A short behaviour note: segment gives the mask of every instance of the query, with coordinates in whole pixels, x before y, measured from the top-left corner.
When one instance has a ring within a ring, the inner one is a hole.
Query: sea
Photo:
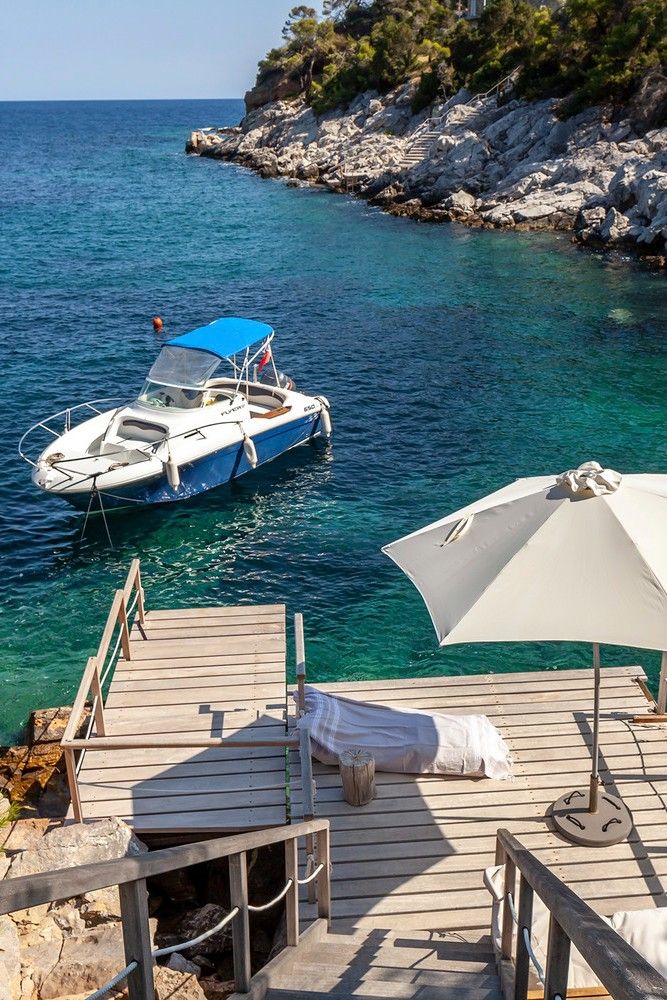
[[[71,701],[87,657],[95,651],[112,597],[133,558],[140,557],[148,608],[270,602],[304,614],[310,680],[421,677],[588,666],[592,652],[586,646],[551,643],[439,647],[427,611],[413,585],[380,550],[383,545],[521,476],[559,473],[592,458],[623,472],[664,471],[667,464],[665,282],[627,260],[606,258],[573,246],[568,235],[484,231],[396,219],[347,196],[265,180],[238,166],[184,155],[184,144],[191,128],[236,124],[244,111],[241,100],[0,103],[0,311],[2,470],[0,481],[0,743],[16,739],[30,709]],[[90,519],[36,490],[17,450],[21,434],[33,423],[79,401],[136,393],[160,345],[150,319],[160,314],[171,337],[226,314],[253,317],[274,325],[276,362],[303,390],[330,398],[334,432],[331,448],[304,446],[234,483],[187,502],[117,512],[109,517],[110,544],[99,515]],[[660,659],[651,652],[604,647],[603,664],[642,663],[655,686]],[[590,563],[591,588],[600,568]]]

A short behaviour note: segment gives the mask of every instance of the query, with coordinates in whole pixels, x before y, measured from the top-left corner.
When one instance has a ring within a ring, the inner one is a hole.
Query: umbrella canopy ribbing
[[[502,641],[582,641],[667,650],[667,475],[626,475],[622,477],[589,463],[566,475],[522,479],[383,548],[419,589],[429,611],[441,644]]]

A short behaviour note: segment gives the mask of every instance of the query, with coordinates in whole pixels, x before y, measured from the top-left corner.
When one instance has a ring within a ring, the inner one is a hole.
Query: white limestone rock
[[[16,1000],[20,997],[21,989],[21,970],[19,936],[17,928],[9,916],[0,916],[0,1000]]]
[[[73,824],[53,829],[43,837],[37,847],[17,854],[12,860],[8,874],[9,878],[71,868],[76,866],[123,857],[139,856],[147,852],[148,848],[122,820],[113,817],[93,823]]]
[[[415,82],[410,82],[383,96],[371,91],[359,95],[348,108],[333,110],[318,118],[303,101],[279,101],[255,110],[243,121],[241,135],[221,139],[197,139],[197,150],[205,154],[239,159],[266,176],[281,176],[326,184],[332,191],[344,189],[343,176],[354,176],[355,188],[365,197],[391,204],[390,190],[397,182],[405,188],[404,210],[424,204],[443,206],[460,192],[473,199],[474,205],[452,202],[448,210],[469,221],[479,216],[491,225],[525,226],[571,225],[582,239],[590,236],[608,242],[635,240],[660,249],[667,232],[667,127],[638,135],[629,121],[609,122],[601,109],[593,108],[566,120],[558,119],[558,103],[552,99],[528,103],[515,100],[499,107],[493,98],[475,101],[464,91],[413,117],[410,111]],[[436,137],[417,164],[405,158],[422,126]],[[378,196],[380,178],[388,197]],[[581,214],[596,209],[594,217]]]
[[[474,213],[478,203],[478,199],[473,195],[465,191],[460,190],[452,193],[443,203],[443,207],[455,213],[462,215],[469,215]]]
[[[630,227],[630,222],[625,216],[612,206],[609,210],[603,222],[599,228],[599,236],[605,242],[615,242],[621,240],[627,233]]]

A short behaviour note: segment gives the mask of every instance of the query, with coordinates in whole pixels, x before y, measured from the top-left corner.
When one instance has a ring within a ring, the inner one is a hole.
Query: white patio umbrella
[[[593,642],[595,675],[592,768],[589,790],[566,793],[553,807],[553,820],[564,835],[580,843],[595,845],[615,843],[627,837],[633,823],[629,812],[619,798],[598,792],[599,688],[599,643],[667,650],[667,475],[620,475],[591,461],[563,475],[522,479],[383,548],[419,589],[432,618],[441,646],[469,642],[556,640]],[[667,659],[664,654],[658,710],[664,711]]]

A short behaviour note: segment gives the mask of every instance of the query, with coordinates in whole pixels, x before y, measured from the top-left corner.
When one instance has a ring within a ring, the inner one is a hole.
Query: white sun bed
[[[409,773],[427,773],[464,776],[485,776],[498,779],[511,778],[511,758],[509,750],[497,729],[482,715],[454,715],[383,706],[330,695],[306,685],[305,692],[305,715],[297,722],[300,727],[308,726],[310,732],[314,758],[325,764],[337,764],[340,753],[349,748],[362,748],[373,754],[376,770]]]

